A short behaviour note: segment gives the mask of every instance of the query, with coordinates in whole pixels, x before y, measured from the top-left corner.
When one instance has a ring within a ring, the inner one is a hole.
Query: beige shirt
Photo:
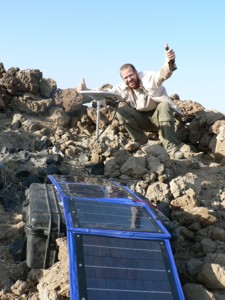
[[[137,73],[140,80],[140,87],[137,89],[131,89],[123,82],[117,86],[113,87],[111,91],[119,94],[123,100],[130,104],[130,106],[140,111],[149,111],[153,110],[157,107],[158,103],[164,101],[171,102],[171,100],[167,94],[166,90],[162,83],[172,75],[173,71],[170,70],[168,64],[165,64],[159,71],[155,72],[151,71],[141,72]]]

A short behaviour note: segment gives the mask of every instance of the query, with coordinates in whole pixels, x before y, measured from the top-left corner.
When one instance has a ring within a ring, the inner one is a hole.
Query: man
[[[167,79],[171,76],[176,67],[175,62],[175,52],[166,45],[165,58],[165,64],[159,71],[155,72],[151,71],[143,72],[137,72],[136,68],[131,64],[124,64],[120,69],[120,75],[122,78],[123,82],[109,90],[115,93],[118,93],[127,104],[126,106],[118,108],[117,113],[117,118],[125,127],[133,141],[126,146],[126,148],[129,152],[133,152],[149,141],[144,131],[156,131],[161,130],[164,148],[166,149],[171,158],[179,159],[183,158],[183,154],[179,149],[179,142],[175,134],[174,129],[175,118],[173,112],[174,110],[179,111],[179,110],[168,96],[166,91],[162,84]],[[87,88],[84,79],[80,86],[77,88],[78,92]]]

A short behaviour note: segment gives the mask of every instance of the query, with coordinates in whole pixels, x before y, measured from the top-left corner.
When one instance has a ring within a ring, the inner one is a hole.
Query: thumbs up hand
[[[78,86],[77,89],[78,94],[80,91],[87,90],[87,88],[86,83],[84,77],[82,81]]]

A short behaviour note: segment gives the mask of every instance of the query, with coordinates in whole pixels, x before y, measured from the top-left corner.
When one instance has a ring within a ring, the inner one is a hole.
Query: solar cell
[[[52,182],[54,182],[64,194],[66,196],[72,198],[111,198],[134,199],[138,199],[135,195],[126,188],[111,181],[103,179],[84,176],[76,176],[72,177],[66,176],[59,176],[55,175],[53,176],[49,176]]]
[[[145,231],[155,233],[162,233],[161,229],[153,218],[149,214],[144,206],[127,205],[116,203],[102,201],[86,200],[70,200],[70,210],[72,217],[73,223],[73,227],[92,228],[104,229],[121,230],[126,230]]]
[[[80,290],[79,288],[80,299],[97,300],[122,300],[126,299],[154,300],[172,300],[179,299],[167,253],[165,243],[161,241],[153,240],[148,240],[132,239],[89,235],[76,235],[77,252],[77,265]]]

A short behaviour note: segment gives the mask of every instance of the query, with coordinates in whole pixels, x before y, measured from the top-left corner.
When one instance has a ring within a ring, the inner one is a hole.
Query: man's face
[[[125,83],[129,88],[133,89],[137,89],[139,86],[139,79],[137,73],[130,67],[128,68],[127,68],[121,71],[120,74]]]

